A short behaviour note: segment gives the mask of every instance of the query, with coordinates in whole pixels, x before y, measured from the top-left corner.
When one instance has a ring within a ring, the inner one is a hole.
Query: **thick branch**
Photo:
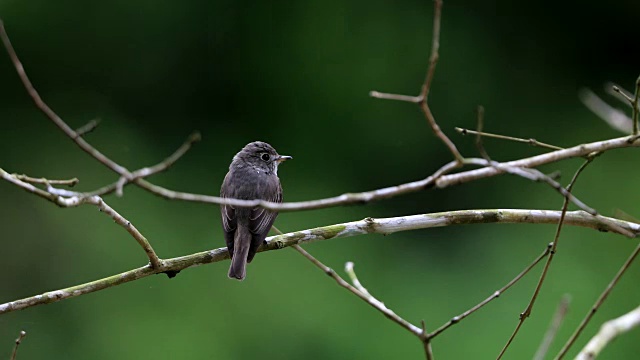
[[[618,336],[627,332],[639,326],[640,324],[640,307],[638,307],[626,314],[615,319],[609,320],[602,325],[599,331],[588,343],[576,357],[576,360],[586,360],[595,359],[600,352],[613,340]]]
[[[375,233],[382,234],[391,234],[396,232],[464,224],[493,223],[557,224],[561,215],[561,211],[543,210],[531,210],[499,209],[497,210],[466,210],[378,219],[368,218],[358,221],[322,227],[269,237],[266,245],[261,247],[258,251],[267,251],[310,242]],[[99,280],[6,303],[0,305],[0,314],[24,309],[33,306],[50,303],[94,292],[159,273],[175,274],[187,268],[229,259],[226,247],[216,249],[164,260],[161,268],[154,268],[149,265]],[[603,231],[615,232],[614,228],[608,228],[588,214],[582,211],[566,212],[564,224],[585,227]],[[640,233],[640,225],[632,222],[609,218],[611,222],[628,231]]]

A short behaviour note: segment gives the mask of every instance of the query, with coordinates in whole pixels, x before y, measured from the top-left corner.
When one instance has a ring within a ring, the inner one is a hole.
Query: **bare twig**
[[[632,103],[627,100],[633,98],[634,95],[630,92],[613,82],[607,82],[604,86],[605,92],[610,95],[614,97],[621,102],[626,105],[630,108],[632,107]],[[625,133],[630,133],[631,129],[630,131]]]
[[[372,91],[368,94],[373,98],[403,101],[418,104],[434,133],[442,141],[452,154],[458,166],[461,166],[464,158],[457,149],[453,142],[444,134],[435,120],[427,101],[439,56],[441,19],[442,5],[442,0],[434,0],[434,16],[433,25],[432,44],[428,67],[425,78],[418,96],[411,96],[378,92],[379,91]]]
[[[432,83],[433,78],[435,73],[435,69],[439,58],[440,36],[441,20],[442,4],[442,0],[434,0],[433,32],[432,37],[431,52],[429,60],[429,65],[419,97],[426,103]]]
[[[36,178],[30,177],[24,174],[14,174],[16,173],[10,175],[19,180],[34,184],[57,185],[65,185],[71,187],[75,186],[79,181],[77,178],[75,178],[64,180],[52,180],[44,178]]]
[[[199,132],[193,132],[188,138],[173,154],[154,166],[142,168],[133,172],[130,177],[121,176],[119,180],[115,184],[116,196],[122,196],[123,188],[127,183],[141,179],[166,170],[170,167],[186,153],[193,145],[201,140],[201,136]]]
[[[636,85],[634,97],[632,104],[633,108],[632,116],[633,118],[633,134],[637,136],[639,132],[638,125],[640,109],[639,107],[640,91],[640,76],[639,76],[636,81]]]
[[[565,344],[555,359],[559,360],[563,358],[579,336],[593,316],[604,302],[620,279],[640,252],[640,243],[634,250],[605,289],[601,294],[573,334]]]
[[[100,211],[103,212],[113,219],[116,223],[124,228],[136,240],[146,253],[153,267],[157,269],[162,269],[162,260],[160,260],[147,240],[136,228],[133,224],[118,213],[112,208],[104,202],[102,198],[96,195],[87,197],[81,196],[72,196],[68,197],[59,194],[66,194],[63,190],[52,191],[53,188],[49,185],[48,191],[42,190],[26,182],[20,180],[0,168],[0,177],[10,182],[24,190],[39,196],[54,203],[55,204],[62,207],[74,207],[86,204],[97,206]],[[76,194],[71,191],[71,195]]]
[[[129,173],[127,169],[111,160],[88,143],[75,131],[64,122],[42,99],[32,84],[27,75],[22,64],[17,55],[10,41],[5,29],[4,25],[0,20],[0,36],[8,53],[10,58],[13,63],[18,75],[29,95],[33,100],[35,104],[43,113],[84,151],[104,165],[120,175],[127,176]]]
[[[331,277],[341,286],[345,288],[366,302],[379,311],[385,316],[418,337],[422,336],[422,329],[419,328],[400,317],[378,300],[372,296],[363,288],[364,292],[356,286],[350,284],[341,277],[332,269],[328,267],[307,252],[298,245],[293,245],[291,246],[324,272]],[[345,269],[349,266],[348,262]]]
[[[299,231],[267,238],[267,245],[260,247],[258,251],[269,251],[306,243],[375,233],[387,235],[402,231],[468,224],[491,223],[557,224],[561,216],[561,211],[545,210],[489,209],[487,210],[466,210],[378,219],[368,218],[362,220]],[[163,260],[161,269],[148,265],[119,274],[90,282],[25,298],[0,305],[0,315],[34,306],[50,303],[94,292],[159,273],[176,274],[182,270],[192,267],[224,260],[229,258],[226,247]],[[585,227],[601,231],[610,231],[615,233],[617,230],[599,222],[590,215],[582,211],[573,211],[565,213],[565,225]],[[640,233],[640,225],[632,222],[609,218],[609,220],[618,226],[634,233]]]
[[[534,360],[544,360],[545,357],[554,339],[557,334],[557,332],[565,318],[568,311],[571,298],[569,295],[564,295],[561,300],[557,307],[556,311],[553,316],[551,323],[548,328],[544,336],[543,340],[535,354]]]
[[[638,307],[626,314],[615,319],[609,320],[602,325],[599,331],[587,344],[576,357],[576,360],[590,360],[595,359],[600,352],[614,339],[618,336],[640,325],[640,307]]]
[[[619,95],[628,102],[629,105],[633,106],[633,102],[634,102],[633,96],[628,95],[626,91],[621,90],[618,86],[614,85],[612,88],[613,92],[617,93]]]
[[[452,171],[458,167],[457,162],[450,162],[439,169],[430,176],[424,179],[391,187],[383,188],[371,191],[358,193],[346,193],[335,197],[309,201],[284,203],[276,203],[260,200],[243,200],[226,198],[174,191],[153,184],[140,178],[136,183],[141,187],[153,193],[169,199],[181,200],[215,204],[224,204],[242,207],[261,207],[272,210],[277,210],[281,212],[317,209],[350,204],[365,204],[375,200],[379,200],[393,197],[402,194],[411,193],[429,188],[433,186],[438,178],[447,173]]]
[[[500,359],[504,354],[518,333],[524,322],[531,314],[533,308],[543,284],[555,254],[557,250],[557,246],[566,215],[570,199],[572,189],[579,176],[588,165],[595,159],[595,155],[590,157],[578,168],[566,189],[566,194],[563,194],[565,197],[562,208],[560,220],[559,220],[551,250],[541,274],[533,294],[525,310],[520,314],[518,324],[514,331],[496,359]]]
[[[142,247],[150,261],[151,264],[154,269],[162,270],[163,266],[163,262],[159,258],[146,238],[139,232],[135,226],[103,201],[99,196],[94,196],[87,199],[89,199],[88,203],[97,206],[101,212],[103,212],[114,220],[119,225],[125,229],[138,243]]]
[[[345,270],[349,276],[353,284],[353,286],[343,279],[332,269],[328,267],[314,257],[297,244],[292,244],[293,248],[332,278],[340,285],[356,295],[384,314],[388,318],[397,323],[422,339],[428,342],[425,335],[424,322],[422,323],[423,327],[420,334],[415,333],[416,327],[410,323],[396,315],[393,311],[389,309],[381,302],[374,297],[362,286],[357,277],[354,270],[354,265],[352,261],[345,264]],[[432,359],[432,354],[429,346],[425,345],[426,356],[428,360]],[[276,227],[272,225],[272,230],[280,235],[285,235]]]
[[[201,135],[197,132],[191,134],[183,144],[171,155],[156,165],[139,169],[131,173],[130,178],[122,177],[115,182],[93,191],[81,194],[83,196],[92,196],[97,195],[101,196],[106,195],[118,190],[122,191],[122,188],[132,182],[138,184],[142,182],[144,177],[147,177],[163,171],[167,169],[175,163],[179,159],[196,143],[201,140]],[[152,186],[156,186],[147,182],[143,182]]]
[[[334,197],[308,201],[277,203],[259,200],[242,200],[175,191],[155,185],[143,179],[137,179],[135,183],[150,192],[168,199],[214,204],[224,204],[242,207],[261,207],[282,212],[317,209],[350,204],[364,204],[372,201],[384,199],[419,191],[432,187],[443,188],[503,174],[501,170],[491,166],[487,166],[486,159],[465,159],[465,162],[486,166],[482,168],[452,174],[448,174],[459,166],[455,161],[448,163],[430,176],[424,179],[403,184],[360,193],[347,193]],[[635,141],[633,136],[612,139],[584,144],[527,158],[501,163],[504,167],[514,167],[531,168],[571,158],[584,157],[593,152],[603,152],[615,149],[640,146],[640,142]],[[111,189],[106,190],[107,193],[115,190],[115,184]]]
[[[99,119],[93,119],[86,124],[75,130],[77,136],[83,136],[91,132],[96,129],[99,124],[101,120]]]
[[[539,256],[521,272],[504,286],[498,290],[481,302],[459,315],[454,317],[427,336],[430,338],[434,338],[453,325],[458,323],[465,318],[481,308],[504,293],[522,278],[545,257],[549,254],[551,247],[550,243]]]
[[[421,99],[419,96],[413,96],[397,94],[386,93],[375,91],[370,91],[368,96],[375,98],[380,99],[400,101],[414,103],[419,103]]]
[[[15,344],[10,360],[15,360],[17,355],[17,351],[19,346],[23,340],[26,336],[26,332],[23,330],[24,331],[20,331],[19,336],[15,341]]]
[[[463,135],[467,135],[468,134],[492,138],[517,142],[524,143],[537,147],[541,147],[553,150],[563,150],[563,148],[557,146],[544,143],[532,138],[526,139],[496,134],[484,132],[480,130],[476,131],[457,127],[454,129],[459,133]]]
[[[636,142],[633,136],[626,136],[607,140],[584,144],[531,157],[502,163],[504,165],[511,167],[533,168],[545,164],[551,163],[570,158],[584,157],[594,152],[602,152],[618,148],[622,148],[631,146],[635,147],[640,146],[640,142]],[[436,187],[443,188],[483,178],[494,176],[500,174],[501,170],[491,167],[485,167],[483,168],[461,172],[440,177],[436,182]]]

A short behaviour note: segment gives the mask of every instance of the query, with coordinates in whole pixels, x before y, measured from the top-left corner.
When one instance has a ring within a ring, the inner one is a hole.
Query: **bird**
[[[293,157],[278,154],[276,150],[266,142],[255,141],[248,144],[234,156],[221,187],[220,197],[247,200],[262,200],[279,203],[283,201],[281,184],[277,174],[279,164]],[[243,280],[246,275],[246,265],[252,261],[258,248],[264,241],[279,212],[259,207],[247,208],[221,204],[221,214],[224,236],[229,254],[231,258],[231,263],[228,273],[229,278]]]

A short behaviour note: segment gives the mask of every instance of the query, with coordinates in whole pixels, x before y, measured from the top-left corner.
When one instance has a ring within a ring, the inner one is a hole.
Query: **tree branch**
[[[49,186],[49,191],[42,190],[28,183],[22,181],[0,168],[0,177],[26,191],[41,197],[61,207],[74,207],[86,204],[94,205],[101,211],[113,219],[116,223],[124,228],[138,243],[143,249],[147,255],[153,267],[159,270],[162,270],[162,260],[159,259],[152,247],[145,237],[141,234],[133,224],[122,216],[112,208],[100,197],[96,195],[88,197],[82,196],[74,196],[73,193],[68,194],[57,189],[58,194]],[[66,195],[72,195],[67,197]]]
[[[563,150],[563,148],[557,146],[544,143],[532,138],[525,139],[497,134],[489,133],[481,131],[477,131],[456,127],[455,126],[455,130],[462,135],[468,135],[466,134],[476,135],[480,137],[485,137],[498,139],[512,141],[516,142],[525,143],[535,147],[539,147],[546,148],[552,150]]]
[[[79,181],[77,178],[68,179],[64,180],[52,180],[44,178],[36,178],[30,177],[24,174],[18,174],[14,173],[10,175],[19,180],[33,184],[56,185],[65,185],[71,187],[75,186]]]
[[[365,204],[370,202],[424,190],[432,187],[443,188],[503,174],[501,170],[490,166],[448,175],[459,165],[454,161],[446,164],[430,176],[425,179],[370,191],[357,193],[347,193],[334,197],[308,201],[277,203],[259,200],[242,200],[175,191],[155,185],[143,179],[138,179],[134,182],[141,187],[155,194],[168,199],[188,201],[212,204],[223,204],[241,207],[253,207],[257,206],[282,212],[318,209],[351,204]],[[508,162],[498,163],[507,167],[514,167],[531,168],[567,159],[584,157],[594,152],[604,152],[615,149],[640,146],[640,142],[632,136],[628,136],[578,145],[573,147]],[[470,163],[487,162],[483,159],[477,159],[469,158],[464,161]]]
[[[375,233],[388,235],[397,232],[456,225],[483,223],[517,223],[540,224],[557,224],[561,215],[561,211],[545,210],[494,209],[490,210],[466,210],[377,219],[367,218],[362,220],[299,231],[267,238],[267,243],[257,251],[268,251],[310,242]],[[182,270],[192,267],[224,260],[229,258],[226,247],[163,260],[161,269],[148,265],[102,279],[25,298],[0,305],[0,315],[38,305],[47,304],[101,290],[160,273],[174,275]],[[597,221],[590,215],[582,211],[566,212],[565,225],[586,227],[601,231],[617,231]],[[617,219],[608,218],[619,227],[635,233],[640,233],[640,224]]]
[[[427,336],[430,338],[434,338],[450,327],[458,323],[462,320],[492,301],[496,299],[507,291],[512,286],[522,278],[545,257],[548,256],[552,245],[550,243],[541,254],[535,259],[522,271],[504,286],[500,289],[496,291],[484,300],[461,314],[454,317]]]
[[[587,344],[575,358],[577,360],[588,360],[595,359],[600,352],[613,340],[618,336],[627,332],[640,325],[640,307],[638,307],[628,313],[615,319],[609,320],[602,325],[599,331]]]

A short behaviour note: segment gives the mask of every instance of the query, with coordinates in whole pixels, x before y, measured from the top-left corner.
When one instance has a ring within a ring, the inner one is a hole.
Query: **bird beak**
[[[276,161],[279,163],[286,161],[284,160],[292,159],[292,156],[280,155],[277,159]]]

